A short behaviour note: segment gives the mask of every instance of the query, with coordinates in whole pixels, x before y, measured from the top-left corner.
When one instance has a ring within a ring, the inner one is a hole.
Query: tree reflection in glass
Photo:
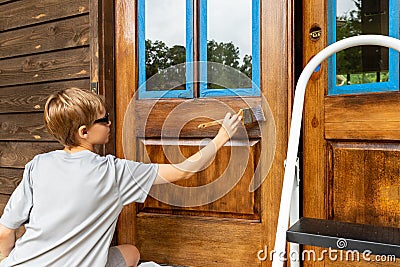
[[[339,86],[354,84],[361,84],[387,81],[389,76],[389,55],[389,49],[384,47],[374,46],[364,46],[360,47],[349,48],[336,54],[336,85]],[[389,35],[389,25],[388,21],[389,15],[389,0],[378,0],[374,1],[364,0],[337,0],[336,13],[336,41],[349,37],[364,34],[374,34]]]
[[[145,59],[144,63],[146,72],[145,81],[157,74],[163,74],[163,71],[173,66],[192,61],[195,55],[199,55],[196,60],[220,63],[226,66],[231,67],[245,74],[249,79],[240,79],[236,77],[226,77],[223,71],[215,69],[215,65],[210,64],[206,75],[200,74],[201,79],[214,80],[213,84],[207,83],[207,89],[238,88],[247,89],[253,87],[251,82],[253,69],[252,63],[253,59],[252,43],[253,33],[253,0],[208,0],[204,2],[198,1],[199,5],[206,9],[199,12],[198,22],[200,25],[197,32],[191,23],[191,19],[196,19],[190,8],[186,9],[187,0],[143,0],[145,5],[144,21]],[[171,90],[171,84],[177,84],[177,79],[182,85],[173,89],[178,90],[185,89],[187,82],[192,82],[195,77],[186,77],[188,71],[181,67],[175,69],[177,75],[158,75],[157,80],[147,84],[146,91],[154,91]],[[189,47],[193,42],[192,37],[198,40],[197,47]],[[206,21],[206,25],[202,25],[203,21]],[[193,33],[187,33],[193,29]],[[173,76],[174,81],[169,80]],[[219,86],[223,84],[225,87]]]
[[[207,61],[220,63],[233,68],[245,74],[251,79],[252,77],[252,1],[246,0],[207,0]],[[207,80],[212,80],[218,82],[218,84],[212,84],[208,83],[207,88],[212,89],[222,89],[221,84],[227,85],[231,88],[252,88],[250,80],[239,79],[233,80],[226,77],[214,69],[213,70],[212,65],[208,68],[207,75]]]
[[[146,81],[154,75],[172,66],[186,62],[186,8],[186,0],[146,0],[145,5],[145,53]],[[175,75],[161,75],[157,76],[157,80],[152,81],[146,88],[147,91],[185,89],[186,77],[185,68],[177,68],[178,73]],[[171,84],[178,84],[182,85],[171,89]],[[173,77],[174,81],[168,81]]]

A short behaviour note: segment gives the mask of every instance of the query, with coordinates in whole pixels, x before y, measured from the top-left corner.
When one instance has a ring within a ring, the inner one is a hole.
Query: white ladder
[[[400,52],[400,40],[391,37],[380,35],[361,35],[344,39],[330,45],[315,55],[305,67],[300,76],[296,86],[291,122],[286,162],[280,206],[275,242],[274,252],[272,266],[277,267],[283,266],[284,262],[283,259],[288,258],[286,254],[286,233],[289,223],[292,225],[299,219],[299,199],[298,176],[296,176],[296,168],[298,149],[300,134],[305,92],[306,86],[310,77],[323,60],[340,51],[351,47],[363,45],[374,45],[392,48]],[[299,244],[293,244],[290,249],[298,255],[301,255],[300,252]],[[300,266],[300,261],[291,261],[291,266]]]

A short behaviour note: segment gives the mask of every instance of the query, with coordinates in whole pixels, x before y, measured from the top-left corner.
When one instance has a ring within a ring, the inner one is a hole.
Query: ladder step
[[[400,257],[400,228],[385,227],[353,223],[341,222],[330,220],[326,220],[302,217],[286,233],[287,241],[307,245],[344,250],[356,250],[361,253],[367,250],[376,255],[394,255]]]

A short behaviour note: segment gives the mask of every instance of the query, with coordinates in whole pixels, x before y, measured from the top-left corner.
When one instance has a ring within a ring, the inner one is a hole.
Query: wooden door
[[[398,69],[397,62],[393,65],[388,64],[388,50],[375,47],[372,53],[368,48],[357,48],[349,52],[345,52],[322,64],[321,69],[312,76],[307,86],[303,127],[303,215],[309,217],[394,227],[400,227],[399,193],[400,169],[400,135]],[[397,10],[398,3],[394,1],[375,1],[374,7],[368,6],[373,2],[367,1],[331,1],[319,0],[310,2],[303,0],[303,42],[304,64],[336,38],[342,38],[346,27],[358,28],[359,33],[377,33],[398,37],[398,15],[392,17],[389,10]],[[395,266],[391,258],[381,262],[377,261],[383,258],[368,257],[369,261],[361,257],[360,261],[342,258],[338,252],[336,259],[325,257],[323,261],[315,260],[306,261],[306,266]],[[317,258],[322,255],[322,248],[305,246],[304,248],[316,251]],[[345,19],[344,10],[358,18],[352,22]],[[366,77],[373,76],[373,80],[360,82],[355,80],[360,75]],[[382,79],[382,75],[393,75],[388,79]],[[391,53],[391,61],[398,57]],[[390,16],[390,22],[383,12]],[[319,29],[321,34],[315,34]],[[370,25],[371,21],[376,24]]]
[[[286,151],[288,120],[293,85],[292,80],[292,21],[291,17],[292,7],[289,1],[260,1],[260,69],[269,75],[260,75],[260,92],[258,96],[245,97],[201,98],[195,92],[193,99],[183,99],[171,98],[154,100],[137,98],[139,76],[137,59],[140,55],[137,32],[138,24],[136,17],[138,10],[138,1],[116,1],[116,121],[117,155],[141,161],[163,162],[176,162],[196,152],[203,143],[205,138],[213,138],[219,127],[210,128],[200,131],[196,124],[206,121],[205,114],[211,114],[215,118],[220,118],[228,110],[236,112],[241,108],[258,105],[262,105],[268,120],[259,127],[250,127],[245,131],[249,136],[248,141],[235,140],[221,149],[212,164],[206,169],[188,180],[177,183],[180,187],[198,188],[218,182],[220,176],[227,176],[227,181],[213,188],[193,193],[173,188],[154,187],[162,199],[150,196],[143,205],[130,205],[123,210],[118,224],[118,243],[135,243],[140,250],[142,259],[163,263],[190,266],[266,266],[271,263],[268,253],[268,248],[272,249],[274,241],[283,173],[284,151]],[[233,164],[231,159],[239,155],[246,155],[246,160]],[[248,191],[251,184],[264,180],[255,192]],[[227,184],[234,187],[217,191]],[[222,193],[215,198],[210,198],[216,191]],[[229,178],[240,178],[236,184]],[[273,27],[265,27],[261,25],[276,25]]]

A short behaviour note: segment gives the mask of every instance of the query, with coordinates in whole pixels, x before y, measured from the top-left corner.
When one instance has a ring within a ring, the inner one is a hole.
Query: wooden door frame
[[[312,135],[321,137],[317,140],[308,138],[303,138],[303,155],[307,155],[303,158],[303,183],[302,187],[303,197],[303,215],[307,217],[324,219],[328,219],[328,195],[327,166],[327,144],[324,138],[324,131],[325,119],[324,114],[320,112],[323,108],[325,95],[327,90],[328,65],[326,60],[321,65],[319,72],[313,74],[308,82],[304,104],[304,112],[302,132],[304,136]],[[312,57],[327,46],[327,5],[326,1],[318,1],[317,3],[309,4],[303,2],[303,63],[304,67]],[[319,39],[315,40],[310,37],[310,31],[317,27],[321,27],[321,35]],[[319,9],[319,13],[314,11]]]
[[[260,16],[261,20],[261,74],[261,86],[262,94],[268,102],[274,117],[276,129],[276,150],[273,163],[266,179],[262,185],[261,208],[262,225],[261,230],[262,234],[260,249],[264,249],[265,245],[272,250],[274,242],[284,170],[284,162],[286,153],[289,124],[294,83],[294,23],[293,19],[294,13],[294,7],[292,1],[286,0],[280,1],[262,0]],[[137,87],[138,75],[136,30],[137,26],[136,17],[136,1],[122,0],[115,0],[115,7],[115,99],[116,105],[115,109],[116,145],[116,156],[135,159],[133,155],[125,155],[122,142],[122,132],[125,113]],[[136,205],[126,206],[122,211],[118,225],[118,232],[123,234],[118,234],[118,243],[128,243],[135,244]],[[125,140],[125,144],[128,144],[135,151],[135,142]],[[266,266],[270,265],[271,261],[264,261],[261,265]],[[268,140],[267,136],[263,136],[263,140]],[[278,62],[281,64],[271,64],[271,62]],[[136,125],[130,125],[134,130]],[[125,227],[125,225],[132,225],[132,227]],[[257,257],[257,250],[253,255]]]
[[[135,159],[131,154],[128,158],[124,153],[122,139],[123,133],[124,117],[133,96],[137,87],[138,75],[138,68],[136,63],[138,58],[137,51],[137,36],[135,30],[137,27],[136,14],[136,1],[122,0],[116,0],[115,3],[115,104],[115,118],[116,156],[120,158],[126,158]],[[124,207],[119,217],[117,228],[117,244],[136,244],[136,232],[134,231],[136,226],[136,205],[132,204]],[[136,151],[135,142],[132,142],[132,149]],[[134,227],[126,228],[124,225],[131,225]]]
[[[111,116],[111,120],[115,121],[115,94],[114,81],[115,77],[114,72],[114,36],[114,0],[104,0],[100,1],[96,0],[90,0],[90,45],[91,49],[90,90],[91,90],[103,96],[107,110]],[[106,154],[115,154],[115,124],[112,123],[110,140],[102,149],[101,153]]]

